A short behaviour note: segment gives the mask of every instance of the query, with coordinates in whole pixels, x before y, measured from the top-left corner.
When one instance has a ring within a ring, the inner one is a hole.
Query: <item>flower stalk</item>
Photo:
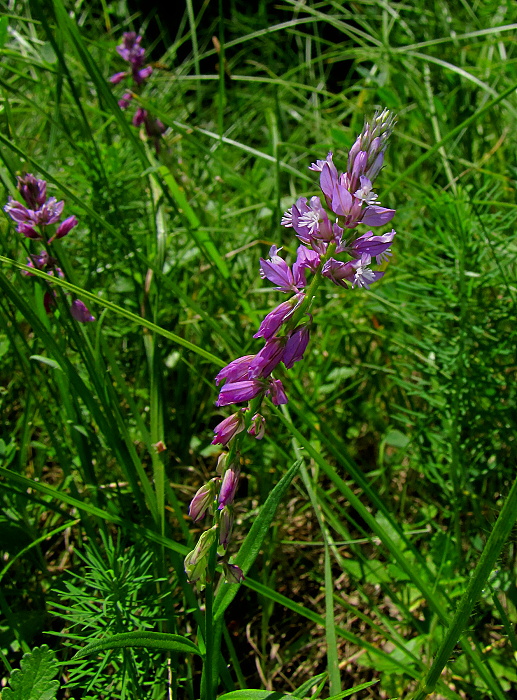
[[[365,225],[369,227],[385,226],[393,217],[396,211],[380,206],[372,185],[382,167],[387,146],[395,121],[388,110],[376,114],[371,122],[367,122],[350,151],[345,172],[339,173],[333,161],[332,153],[310,165],[310,170],[320,173],[320,186],[327,209],[319,197],[301,198],[283,215],[281,225],[292,228],[300,242],[293,265],[289,265],[280,254],[281,249],[274,245],[270,248],[268,259],[260,258],[260,275],[274,284],[278,291],[291,296],[266,315],[254,337],[263,339],[266,343],[257,354],[239,357],[222,369],[215,378],[216,385],[221,385],[216,403],[218,407],[247,402],[246,406],[216,425],[213,443],[227,447],[218,462],[218,476],[198,491],[189,509],[196,523],[206,514],[211,514],[213,524],[201,537],[200,541],[206,542],[207,532],[216,531],[211,550],[197,556],[199,544],[187,557],[186,570],[190,580],[200,587],[212,586],[216,561],[214,552],[221,558],[226,582],[242,581],[245,574],[229,562],[227,551],[230,540],[234,501],[237,493],[241,465],[239,447],[247,434],[259,440],[265,433],[266,421],[259,411],[265,397],[269,397],[274,405],[279,406],[289,402],[282,381],[277,376],[282,364],[287,371],[302,359],[309,344],[315,298],[324,278],[343,288],[366,288],[383,277],[385,271],[372,269],[372,263],[381,264],[389,259],[395,230],[376,236],[371,229],[362,235],[358,227]],[[308,283],[307,276],[310,272],[314,276]],[[192,573],[192,559],[196,569]]]

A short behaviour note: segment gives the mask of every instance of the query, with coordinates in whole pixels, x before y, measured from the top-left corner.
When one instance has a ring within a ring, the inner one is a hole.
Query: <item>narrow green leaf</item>
[[[199,648],[190,640],[180,635],[143,631],[121,633],[108,638],[92,642],[75,654],[73,659],[77,659],[103,651],[117,649],[134,648],[157,649],[168,651],[201,654]]]
[[[364,683],[329,697],[328,700],[341,700],[341,698],[349,697],[351,695],[359,691],[367,688],[372,686],[379,682],[379,680],[375,680]]]
[[[8,17],[4,16],[0,18],[0,47],[1,49],[4,45],[7,38],[8,22]]]
[[[61,367],[58,362],[50,358],[44,356],[38,355],[31,355],[29,359],[38,361],[51,367],[56,370],[63,371]]]
[[[280,692],[259,690],[257,689],[248,689],[244,690],[238,690],[219,696],[218,700],[296,700],[295,695],[285,694]]]

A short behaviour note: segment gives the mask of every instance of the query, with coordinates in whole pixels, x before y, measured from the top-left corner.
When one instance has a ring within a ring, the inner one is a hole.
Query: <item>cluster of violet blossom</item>
[[[140,45],[142,37],[134,32],[128,32],[123,34],[122,44],[116,47],[118,54],[130,64],[130,70],[116,73],[109,79],[112,84],[117,84],[126,78],[131,78],[137,90],[153,72],[153,68],[149,65],[145,66],[145,49]],[[144,125],[147,135],[155,140],[155,146],[158,150],[159,138],[167,129],[160,120],[152,117],[144,108],[138,107],[132,119],[133,125],[137,127]],[[128,109],[133,98],[133,92],[126,91],[118,103],[121,109]]]
[[[332,153],[310,165],[308,169],[320,173],[320,185],[328,213],[319,197],[299,198],[283,216],[281,225],[293,229],[301,244],[298,248],[295,262],[290,267],[278,253],[282,250],[272,245],[268,260],[260,258],[260,275],[274,284],[277,290],[292,296],[266,315],[254,337],[264,339],[265,345],[257,354],[244,356],[232,361],[218,373],[215,379],[217,385],[224,382],[215,405],[220,406],[249,402],[247,408],[241,408],[216,426],[213,444],[228,445],[229,451],[220,455],[217,471],[218,475],[200,488],[190,504],[189,514],[196,523],[209,513],[214,519],[214,526],[203,532],[195,548],[185,559],[185,569],[189,580],[205,586],[210,550],[218,538],[218,550],[227,582],[240,582],[244,574],[237,566],[227,563],[226,556],[233,520],[233,503],[240,475],[240,459],[237,447],[244,431],[259,440],[265,433],[265,420],[258,410],[264,397],[269,397],[274,405],[286,404],[288,400],[281,380],[272,376],[281,363],[288,370],[303,357],[310,338],[311,312],[314,291],[324,276],[340,287],[363,287],[367,289],[384,275],[384,271],[371,269],[373,260],[378,265],[388,260],[395,230],[376,236],[372,230],[361,234],[357,226],[377,227],[389,224],[396,211],[380,206],[372,185],[383,165],[385,153],[395,120],[388,110],[375,114],[372,121],[366,123],[349,152],[346,171],[340,174],[334,165]],[[310,271],[314,275],[309,285],[306,276]],[[346,255],[346,260],[336,259],[335,255]]]
[[[49,253],[49,246],[56,240],[65,237],[78,223],[77,218],[73,215],[60,222],[61,217],[64,207],[64,201],[57,201],[55,197],[47,197],[47,181],[37,179],[34,175],[28,174],[22,177],[18,177],[18,189],[25,205],[9,196],[8,203],[4,206],[4,210],[17,225],[16,230],[28,239],[40,241],[46,241],[47,247],[38,254],[30,254],[26,266],[43,271],[50,276],[64,277],[62,270],[58,266],[57,260]],[[81,323],[95,321],[95,319],[83,302],[77,299],[72,301],[70,311],[73,317]],[[54,290],[46,290],[44,297],[44,305],[48,314],[56,302],[56,296]],[[49,236],[47,226],[55,227],[53,234]],[[33,274],[25,270],[24,275],[30,276]]]

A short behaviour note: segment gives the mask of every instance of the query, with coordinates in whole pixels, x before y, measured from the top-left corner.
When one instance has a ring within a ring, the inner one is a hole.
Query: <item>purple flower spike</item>
[[[70,312],[75,320],[81,323],[91,322],[95,321],[95,318],[90,312],[83,302],[79,300],[74,300],[70,308]]]
[[[257,380],[252,380],[248,381],[241,381],[233,383],[226,383],[220,392],[215,405],[219,407],[251,400],[264,391],[264,386],[262,382]]]
[[[255,379],[268,377],[275,368],[282,360],[286,343],[286,337],[274,337],[267,341],[265,346],[255,357],[250,365],[249,372],[249,379]]]
[[[265,434],[265,428],[266,422],[263,416],[257,413],[253,416],[251,424],[247,432],[250,436],[254,437],[258,440],[263,438]]]
[[[235,383],[248,378],[248,373],[251,362],[254,359],[255,355],[249,355],[247,356],[243,356],[231,362],[220,371],[215,378],[216,385],[218,386],[223,379],[230,383]]]
[[[196,522],[202,519],[208,510],[214,502],[216,496],[215,491],[215,484],[218,479],[211,479],[208,483],[204,484],[196,493],[191,502],[189,508],[189,516]]]
[[[273,337],[285,321],[292,315],[294,311],[301,302],[305,296],[303,293],[299,293],[287,301],[282,303],[267,315],[262,322],[256,334],[252,337],[256,338],[263,337],[266,341]]]
[[[286,345],[283,358],[283,362],[286,368],[289,369],[293,368],[294,363],[302,359],[308,344],[310,336],[308,325],[303,325],[295,329],[290,335]]]
[[[238,412],[225,419],[214,428],[215,437],[211,444],[217,444],[226,445],[234,436],[243,431],[245,427],[245,423],[242,411],[238,411]]]
[[[240,468],[236,465],[232,465],[225,471],[218,498],[219,502],[218,510],[222,510],[225,506],[232,505],[238,485],[240,474]]]

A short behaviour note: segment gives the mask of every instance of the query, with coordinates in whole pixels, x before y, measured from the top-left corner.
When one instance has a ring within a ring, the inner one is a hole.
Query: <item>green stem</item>
[[[424,700],[428,694],[433,693],[442,671],[445,666],[469,619],[471,613],[480,596],[503,546],[517,518],[517,478],[513,484],[511,490],[489,537],[478,564],[460,601],[454,617],[432,665],[420,688],[416,693],[413,700]]]
[[[286,333],[295,328],[303,316],[311,306],[316,292],[322,280],[322,270],[324,265],[333,255],[337,244],[333,242],[328,245],[327,251],[323,257],[322,255],[320,264],[311,282],[306,289],[305,298],[286,325]]]

